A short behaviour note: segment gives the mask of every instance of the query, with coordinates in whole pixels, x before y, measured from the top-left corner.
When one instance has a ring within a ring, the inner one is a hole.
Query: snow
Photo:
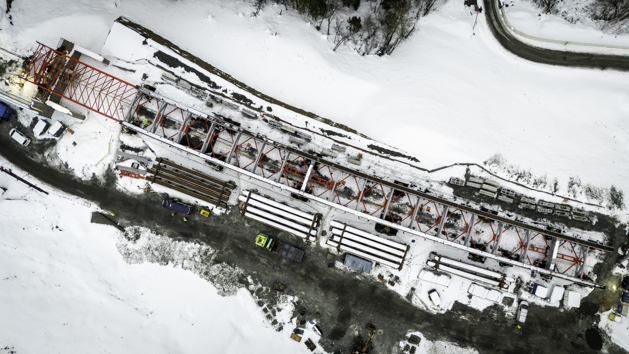
[[[146,63],[161,46],[154,43],[141,44],[143,38],[111,23],[121,13],[255,88],[278,99],[354,128],[387,146],[392,145],[420,158],[422,167],[430,169],[458,162],[481,162],[499,151],[509,162],[539,174],[559,178],[563,191],[570,176],[580,176],[584,181],[603,186],[614,184],[629,193],[629,180],[623,167],[629,147],[627,73],[551,67],[525,61],[505,52],[494,39],[482,18],[473,32],[474,19],[459,2],[448,1],[420,23],[420,29],[390,57],[362,57],[344,48],[332,53],[330,41],[290,10],[279,16],[280,5],[268,4],[257,18],[247,16],[252,9],[247,2],[155,1],[91,1],[57,0],[54,7],[41,0],[13,3],[13,27],[3,14],[0,46],[24,55],[34,48],[36,39],[53,46],[61,36],[108,58],[119,57],[113,64],[135,70],[133,74],[110,67],[105,70],[136,84],[144,72],[159,81],[159,72]],[[10,195],[28,200],[1,200],[3,232],[10,235],[3,242],[3,273],[15,285],[10,292],[1,292],[3,309],[17,315],[5,316],[3,328],[8,327],[8,317],[24,316],[24,322],[2,334],[26,352],[85,351],[87,343],[98,343],[111,352],[129,351],[149,342],[140,351],[187,352],[219,347],[224,354],[258,350],[296,353],[306,349],[271,330],[246,290],[226,289],[233,297],[218,297],[218,290],[190,271],[144,263],[129,266],[121,257],[116,233],[103,226],[87,224],[90,208],[72,198],[55,195],[44,198],[4,178],[0,181],[11,184]],[[402,271],[376,265],[370,274],[400,281],[389,288],[405,296],[414,288],[413,304],[428,311],[445,312],[457,301],[482,310],[502,298],[493,291],[491,300],[467,295],[474,283],[455,275],[448,286],[424,283],[417,279],[431,250],[458,259],[461,253],[446,246],[400,233],[395,240],[412,245]],[[63,134],[56,148],[56,157],[84,179],[101,174],[114,158],[119,141],[119,125],[89,111],[85,121],[72,126],[75,134]],[[409,181],[427,177],[410,168],[399,169],[365,154],[362,164]],[[163,156],[189,166],[203,165],[180,152],[151,143],[148,157]],[[204,112],[203,101],[186,96],[175,86],[160,85],[157,91]],[[547,35],[547,28],[531,25],[533,10],[524,6],[510,18],[535,34]],[[273,112],[296,126],[331,128],[273,105]],[[300,205],[304,211],[323,212],[328,220],[343,220],[343,216],[314,203]],[[122,179],[119,187],[139,194],[143,181]],[[244,178],[238,181],[239,187],[278,191]],[[438,290],[442,304],[440,310],[429,304],[428,291]],[[463,174],[460,166],[434,174],[437,179]],[[372,141],[348,133],[345,139],[363,148]],[[34,340],[19,336],[26,328],[48,334]],[[148,146],[138,137],[124,137],[126,146]],[[526,276],[527,270],[514,267],[502,270],[510,276]],[[330,147],[331,142],[314,135],[312,144]],[[198,78],[178,68],[176,73],[198,84]],[[436,191],[451,194],[449,187],[428,182]],[[549,18],[549,30],[568,27]],[[243,124],[255,131],[264,125],[258,121]],[[438,343],[424,346],[424,352],[438,352]],[[219,84],[241,93],[222,79],[215,78]],[[488,261],[485,267],[498,270],[496,262]],[[27,125],[30,118],[22,114],[19,120]],[[590,233],[588,237],[602,239],[602,234]],[[530,300],[548,306],[546,299]],[[358,150],[350,148],[347,155],[356,155]],[[486,227],[482,230],[488,236],[494,232]],[[231,116],[235,110],[220,108]],[[452,352],[447,343],[443,352]],[[588,266],[597,260],[590,256]],[[22,223],[30,226],[20,231]]]
[[[600,25],[588,17],[586,7],[591,5],[595,2],[591,0],[573,0],[569,2],[558,2],[558,12],[562,15],[550,14],[545,14],[530,0],[506,1],[509,6],[503,8],[511,25],[516,29],[535,41],[537,46],[544,47],[550,44],[547,40],[562,42],[571,42],[589,44],[578,48],[578,51],[587,52],[605,52],[609,53],[615,51],[623,56],[629,54],[629,34],[606,33],[600,30]]]
[[[288,339],[290,330],[278,333],[271,327],[247,290],[239,288],[232,297],[221,297],[214,286],[188,270],[190,262],[176,267],[140,262],[132,265],[125,262],[118,250],[121,246],[132,247],[113,227],[89,223],[92,208],[83,201],[54,191],[46,197],[2,173],[0,185],[8,189],[0,200],[0,233],[4,236],[0,245],[0,311],[3,315],[0,319],[0,341],[21,353],[64,352],[83,353],[96,351],[114,353],[147,352],[161,353],[184,352],[202,352],[210,348],[222,353],[242,353],[254,348],[261,353],[307,353],[305,346]],[[194,245],[186,244],[185,248],[177,248],[180,258],[192,252]],[[144,235],[141,242],[149,242],[150,238]],[[14,168],[14,172],[24,175]]]
[[[627,153],[628,123],[624,117],[629,109],[626,102],[627,79],[625,73],[551,67],[528,62],[506,53],[495,40],[481,18],[472,34],[473,17],[459,2],[449,1],[420,23],[420,30],[390,57],[361,57],[345,49],[331,53],[331,45],[324,36],[290,10],[279,16],[280,5],[268,4],[256,18],[245,16],[252,11],[247,2],[179,2],[177,11],[169,10],[170,2],[152,2],[150,21],[144,14],[145,2],[102,2],[97,5],[71,1],[57,1],[61,6],[46,15],[33,6],[38,2],[14,3],[12,10],[15,25],[0,34],[0,44],[19,52],[32,47],[35,39],[54,45],[60,36],[76,41],[88,49],[99,52],[113,19],[120,13],[144,25],[251,86],[279,99],[349,126],[385,144],[405,150],[419,158],[422,166],[430,169],[457,162],[481,162],[496,152],[502,153],[509,161],[530,169],[538,175],[557,176],[564,189],[570,176],[579,176],[586,182],[607,186],[612,184],[629,191],[629,182],[619,165]],[[82,17],[66,23],[55,17],[61,10]],[[143,53],[129,53],[128,61],[143,58]],[[188,33],[203,33],[202,41]],[[382,121],[394,121],[382,130]],[[304,120],[284,111],[288,118]]]

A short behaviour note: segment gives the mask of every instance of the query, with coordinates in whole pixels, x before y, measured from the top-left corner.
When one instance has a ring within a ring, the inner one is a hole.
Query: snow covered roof
[[[540,284],[535,284],[534,290],[533,294],[539,297],[544,298],[548,295],[548,288]]]
[[[428,270],[424,269],[420,271],[418,278],[423,280],[441,285],[446,286],[446,287],[450,284],[451,278],[449,275],[445,274],[441,274]]]
[[[568,291],[566,295],[566,297],[567,301],[564,301],[564,305],[568,307],[580,308],[581,295],[580,293],[573,291]]]
[[[561,300],[564,296],[565,289],[561,286],[554,286],[552,290],[552,292],[549,301],[552,303],[561,301]]]

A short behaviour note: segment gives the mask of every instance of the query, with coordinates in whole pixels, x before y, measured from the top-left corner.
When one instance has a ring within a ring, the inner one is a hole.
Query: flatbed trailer
[[[304,255],[304,251],[291,245],[285,243],[274,239],[264,234],[259,234],[256,238],[256,245],[260,246],[272,252],[277,253],[285,257],[297,262],[301,262]]]

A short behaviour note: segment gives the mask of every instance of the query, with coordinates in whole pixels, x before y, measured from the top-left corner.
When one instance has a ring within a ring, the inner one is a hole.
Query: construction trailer
[[[320,214],[311,214],[286,205],[255,193],[245,190],[239,197],[241,207],[240,212],[242,216],[255,220],[304,239],[307,241],[315,241],[320,224]]]
[[[397,269],[401,270],[410,246],[386,239],[355,228],[341,222],[335,221],[331,221],[330,226],[331,235],[326,243],[330,248],[335,249],[340,252],[347,253],[378,263]]]

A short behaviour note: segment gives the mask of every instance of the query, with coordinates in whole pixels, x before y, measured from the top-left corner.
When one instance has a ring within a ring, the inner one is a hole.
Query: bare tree
[[[593,17],[598,20],[601,20],[613,23],[617,23],[629,19],[629,0],[597,0],[595,7],[595,14]]]
[[[537,3],[544,13],[551,13],[555,8],[559,0],[538,0]]]
[[[360,17],[353,16],[346,21],[344,21],[337,19],[335,25],[335,47],[333,48],[333,52],[337,50],[339,46],[358,33],[362,28],[362,21]]]

